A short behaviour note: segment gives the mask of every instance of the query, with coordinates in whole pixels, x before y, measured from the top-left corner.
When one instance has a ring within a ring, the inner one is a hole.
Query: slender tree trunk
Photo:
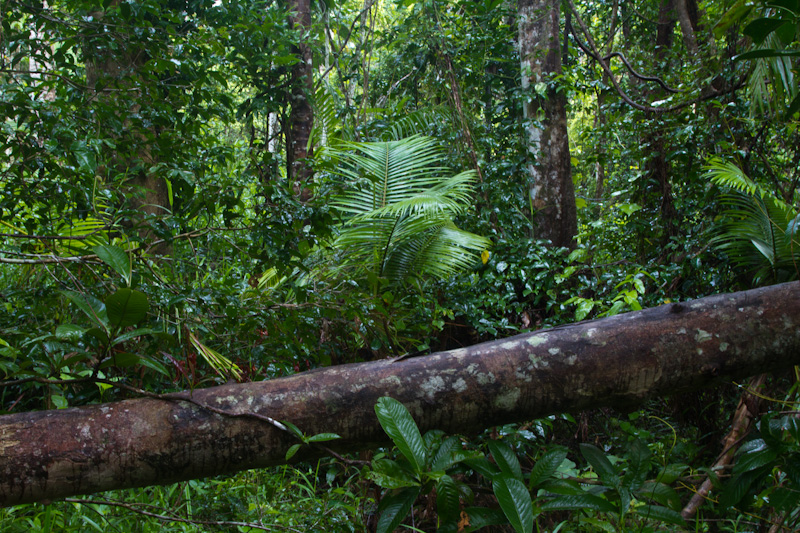
[[[531,99],[523,104],[528,133],[531,162],[529,166],[530,181],[529,194],[536,226],[535,237],[550,240],[554,246],[574,246],[574,239],[577,232],[577,220],[574,189],[572,178],[566,112],[566,97],[563,91],[559,91],[555,77],[561,74],[561,53],[559,40],[560,0],[518,0],[518,22],[522,85]]]
[[[800,364],[800,281],[732,294],[726,294],[535,332],[465,348],[405,359],[399,358],[321,369],[270,381],[231,385],[93,406],[0,416],[0,507],[99,491],[167,483],[283,463],[287,449],[296,442],[278,421],[289,420],[308,435],[332,432],[342,437],[329,443],[334,451],[354,451],[387,443],[373,410],[377,399],[388,395],[406,404],[423,432],[433,428],[464,435],[497,425],[599,406],[633,406],[650,397],[675,394],[706,387],[720,380],[737,379]],[[296,457],[306,459],[324,454],[327,450],[304,448]]]
[[[291,79],[290,111],[286,145],[287,157],[287,174],[296,195],[304,202],[312,196],[308,185],[312,178],[312,170],[307,161],[313,154],[313,148],[309,143],[314,120],[314,115],[310,100],[313,93],[313,70],[312,51],[309,43],[301,42],[295,51],[300,61],[293,67]],[[293,12],[291,23],[296,32],[307,32],[311,27],[310,0],[292,0],[290,5]]]
[[[595,164],[595,191],[594,195],[599,204],[598,214],[602,213],[602,199],[604,192],[606,174],[605,170],[607,147],[605,104],[606,91],[600,88],[597,93],[597,109],[595,117],[595,129],[599,124],[599,132],[595,143],[597,156],[598,160]],[[608,36],[601,52],[605,58],[613,49],[619,21],[619,1],[615,0],[612,5],[611,10],[611,21]],[[603,70],[602,76],[603,86],[608,86],[609,82],[608,74]]]
[[[671,48],[673,39],[673,34],[675,21],[674,12],[674,2],[677,0],[662,0],[659,7],[659,16],[657,24],[656,45],[656,55],[661,58],[665,50]]]
[[[645,135],[642,143],[650,155],[645,164],[645,180],[642,185],[643,203],[648,204],[659,202],[660,222],[663,229],[663,243],[667,242],[679,232],[676,224],[677,216],[677,211],[675,207],[671,184],[671,165],[667,162],[666,151],[669,147],[665,135],[664,127],[660,119],[651,117],[651,128]],[[675,2],[680,0],[662,0],[659,10],[659,18],[657,26],[655,55],[658,59],[666,60],[667,53],[672,46],[675,23]],[[654,184],[658,199],[653,198],[654,194],[647,190]]]

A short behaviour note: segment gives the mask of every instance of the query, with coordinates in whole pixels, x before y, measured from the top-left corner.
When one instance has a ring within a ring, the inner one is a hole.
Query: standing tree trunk
[[[531,100],[524,103],[524,113],[528,132],[530,156],[534,160],[529,164],[530,182],[529,192],[536,228],[536,237],[550,240],[554,246],[572,247],[577,230],[576,204],[572,179],[566,112],[566,97],[555,78],[561,74],[561,53],[559,40],[560,0],[518,0],[518,22],[522,80],[522,87],[528,91]]]
[[[655,202],[659,203],[660,220],[663,230],[662,243],[666,244],[670,239],[678,234],[677,219],[678,214],[673,198],[671,182],[671,166],[667,159],[666,153],[669,148],[669,141],[666,137],[665,127],[661,118],[650,116],[650,128],[642,140],[642,146],[646,148],[650,156],[644,164],[644,180],[641,186],[642,202],[647,205]],[[673,35],[676,21],[675,14],[675,0],[662,0],[659,9],[659,15],[656,32],[655,55],[658,60],[667,61],[667,52],[671,49],[673,42]],[[650,189],[651,185],[655,185],[655,190],[658,195],[658,199],[653,198],[653,194]]]
[[[605,102],[606,90],[602,88],[609,86],[609,77],[607,72],[602,70],[602,87],[598,88],[596,95],[597,102],[594,123],[595,130],[597,131],[595,144],[597,157],[595,165],[595,191],[594,195],[599,207],[597,211],[598,215],[602,213],[603,198],[606,174],[605,170],[607,149]],[[608,36],[602,48],[602,54],[605,58],[612,51],[619,21],[619,0],[614,0],[611,9],[611,19]]]
[[[698,22],[697,17],[696,5],[692,6],[685,0],[675,0],[675,9],[685,45],[690,54],[695,55],[698,51],[698,46],[695,34]],[[694,7],[694,11],[692,11],[691,7]]]
[[[115,135],[119,146],[131,147],[128,151],[119,151],[115,147],[114,155],[110,157],[111,165],[104,169],[105,179],[113,181],[123,177],[132,207],[139,211],[145,220],[139,233],[142,239],[149,240],[156,238],[152,228],[153,220],[170,214],[169,190],[165,179],[150,170],[158,163],[158,158],[152,154],[151,144],[157,142],[158,132],[154,126],[143,126],[141,119],[133,120],[140,115],[143,81],[138,79],[140,70],[149,58],[145,45],[139,43],[123,24],[117,24],[114,32],[99,30],[90,41],[84,44],[87,84],[94,93],[90,100],[95,99],[103,105],[115,107],[123,125]],[[149,249],[154,253],[163,255],[171,253],[171,244],[163,242]],[[106,17],[103,11],[91,12],[92,18],[101,28]],[[110,129],[106,123],[97,123],[98,130]],[[114,0],[107,9],[116,9],[119,2]]]
[[[307,161],[313,154],[313,147],[308,146],[314,119],[314,115],[310,100],[313,90],[313,63],[311,46],[306,42],[300,42],[295,51],[299,60],[293,67],[291,78],[290,111],[286,145],[287,157],[287,175],[292,184],[294,192],[303,202],[312,196],[308,185],[312,178],[312,170]],[[293,12],[290,21],[294,29],[299,33],[306,33],[311,27],[310,0],[292,0],[290,5]]]

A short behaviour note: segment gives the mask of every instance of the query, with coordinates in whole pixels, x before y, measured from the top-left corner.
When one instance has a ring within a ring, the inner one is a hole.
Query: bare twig
[[[759,398],[748,391],[755,390],[767,379],[765,373],[751,378],[748,384],[747,390],[741,396],[729,431],[724,442],[723,450],[711,470],[720,470],[731,466],[736,450],[751,428],[754,417],[758,415]],[[707,478],[696,491],[694,495],[681,512],[684,519],[689,520],[696,514],[697,510],[709,496],[713,486],[711,479]]]

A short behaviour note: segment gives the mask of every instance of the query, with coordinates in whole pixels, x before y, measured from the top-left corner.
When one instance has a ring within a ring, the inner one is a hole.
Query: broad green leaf
[[[787,109],[786,117],[785,117],[787,121],[792,120],[796,113],[800,112],[800,92],[794,97],[794,98]],[[797,226],[797,219],[795,219],[795,230]],[[800,56],[800,51],[798,51],[798,56]]]
[[[380,517],[377,524],[376,533],[391,533],[396,529],[409,512],[420,492],[420,487],[411,487],[402,489],[396,493],[386,496],[382,499],[378,509],[380,513]]]
[[[491,454],[502,474],[516,479],[522,481],[522,473],[520,465],[515,453],[506,443],[494,440],[488,440],[488,446]]]
[[[81,170],[85,171],[94,175],[97,165],[95,153],[85,150],[74,151],[74,154]]]
[[[616,508],[611,502],[592,494],[585,493],[576,495],[563,495],[540,506],[543,511],[572,510],[590,510],[600,512],[616,512]]]
[[[76,364],[90,361],[89,354],[81,352],[64,358],[61,363],[61,367],[69,367]]]
[[[175,336],[171,334],[161,331],[154,331],[150,334],[156,338],[167,343],[170,346],[175,346],[178,342]]]
[[[530,489],[533,489],[543,482],[550,479],[567,456],[567,448],[559,447],[548,451],[539,459],[531,471],[528,485]]]
[[[629,216],[635,212],[641,210],[642,208],[641,206],[635,203],[628,203],[624,204],[621,204],[617,207],[628,216]]]
[[[96,327],[87,330],[86,334],[95,338],[100,342],[100,344],[104,346],[109,344],[110,340],[106,330]]]
[[[76,342],[80,340],[86,332],[86,328],[82,328],[76,325],[70,324],[62,324],[57,327],[55,333],[57,339],[70,342]]]
[[[306,438],[307,442],[324,442],[338,439],[342,438],[338,434],[334,433],[321,433]]]
[[[719,499],[719,505],[723,508],[731,507],[737,504],[747,493],[751,486],[757,479],[761,477],[761,472],[758,470],[750,470],[740,475],[736,475],[729,479],[725,485]]]
[[[133,325],[139,322],[145,318],[149,309],[149,302],[146,296],[139,291],[125,288],[118,290],[107,298],[105,303],[110,324],[117,328],[121,328]]]
[[[465,533],[477,531],[488,526],[508,524],[508,520],[501,509],[495,509],[479,507],[467,507],[464,511],[466,512],[470,523],[464,529]]]
[[[654,520],[665,523],[676,525],[680,527],[685,528],[687,525],[680,512],[661,506],[647,505],[638,506],[633,509],[636,514],[650,520]]]
[[[575,312],[575,321],[581,321],[585,319],[589,314],[595,306],[595,302],[592,300],[583,298],[579,298],[577,308]]]
[[[635,491],[641,486],[650,470],[651,464],[651,453],[648,447],[642,440],[637,438],[631,444],[627,452],[628,462],[628,468],[622,480],[622,486],[629,490]]]
[[[602,451],[595,446],[587,443],[581,443],[579,447],[582,454],[587,461],[592,467],[604,484],[610,487],[614,487],[619,486],[620,481],[616,470]]]
[[[164,333],[150,328],[137,328],[137,329],[124,333],[115,337],[112,342],[114,345],[129,341],[129,340],[136,339],[144,335],[151,335],[157,333]]]
[[[111,267],[115,271],[124,279],[127,286],[130,286],[131,280],[131,260],[127,252],[118,246],[110,245],[100,245],[93,248],[94,253],[105,263]]]
[[[780,486],[775,489],[769,496],[769,503],[777,510],[785,512],[793,512],[800,507],[800,491],[796,490],[796,487],[793,488]]]
[[[422,437],[416,424],[405,406],[391,397],[381,397],[376,404],[375,411],[381,425],[385,431],[412,466],[415,473],[419,475],[423,472],[426,462],[426,452]]]
[[[62,291],[62,293],[84,313],[88,317],[95,323],[107,331],[108,329],[108,319],[105,304],[90,296],[85,296],[72,291]]]
[[[564,479],[551,479],[540,483],[539,488],[551,493],[563,495],[574,495],[583,494],[584,490],[576,481]]]
[[[57,409],[64,409],[69,407],[67,399],[61,395],[53,395],[49,397],[54,406],[55,405]]]
[[[481,456],[479,457],[470,458],[464,460],[464,463],[476,472],[488,479],[491,479],[500,472],[496,465],[490,462],[486,457]]]
[[[779,18],[774,18],[762,17],[751,22],[744,28],[743,33],[752,38],[754,42],[759,43],[763,42],[769,34],[776,30],[786,22]]]
[[[648,499],[656,502],[665,507],[678,511],[681,509],[681,499],[675,490],[671,487],[663,483],[652,481],[647,481],[641,486],[637,492],[639,499]]]
[[[140,363],[144,366],[153,370],[163,375],[167,376],[171,376],[170,372],[166,368],[161,362],[155,360],[150,357],[145,355],[140,355]]]
[[[734,469],[734,473],[738,474],[757,469],[765,465],[774,464],[778,456],[778,450],[770,446],[763,445],[749,451],[740,455],[737,460]],[[762,444],[765,441],[758,439]]]
[[[101,370],[108,367],[117,367],[121,368],[134,366],[140,363],[141,361],[140,357],[136,354],[125,352],[118,352],[120,353],[115,353],[107,360],[100,365]]]
[[[458,488],[454,480],[449,475],[444,475],[439,480],[436,486],[436,495],[438,520],[440,529],[444,525],[451,525],[456,526],[460,515],[460,501]]]
[[[380,486],[387,489],[395,489],[413,486],[419,486],[420,483],[414,478],[414,473],[409,471],[397,462],[387,458],[373,460],[372,469],[369,473],[369,478],[374,482]]]
[[[767,58],[786,57],[800,57],[800,50],[762,49],[758,49],[736,55],[733,59],[736,61]]]
[[[432,460],[430,470],[435,471],[442,471],[446,470],[454,464],[462,460],[467,457],[467,453],[462,453],[461,441],[458,437],[452,436],[447,438],[442,442]]]
[[[670,463],[662,469],[656,479],[660,482],[669,485],[681,477],[686,470],[690,468],[687,464],[674,463]]]
[[[533,531],[534,517],[532,502],[530,494],[524,484],[517,479],[505,475],[495,476],[493,483],[493,491],[502,509],[510,523],[517,533],[527,533]]]
[[[281,421],[282,424],[296,437],[301,440],[305,440],[305,437],[303,433],[297,426],[290,422],[286,421]]]
[[[714,26],[714,33],[718,39],[719,38],[723,37],[727,32],[729,28],[735,24],[739,24],[750,12],[754,8],[751,4],[750,0],[737,0],[734,5],[730,8]]]
[[[297,452],[301,448],[302,444],[298,443],[297,444],[293,444],[287,451],[285,456],[285,460],[290,460]]]

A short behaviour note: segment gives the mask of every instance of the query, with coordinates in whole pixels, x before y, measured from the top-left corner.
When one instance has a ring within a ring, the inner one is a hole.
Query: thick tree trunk
[[[551,240],[554,246],[574,246],[574,239],[577,232],[577,222],[574,189],[571,174],[571,165],[566,114],[566,94],[557,88],[555,78],[561,74],[561,52],[559,44],[560,0],[519,0],[518,5],[519,42],[523,88],[529,91],[530,101],[523,103],[529,139],[530,155],[533,160],[529,167],[530,181],[529,193],[535,221],[537,225],[535,237]],[[538,93],[537,88],[544,88],[544,96]]]
[[[673,394],[704,387],[717,380],[744,377],[800,364],[800,281],[766,288],[710,297],[522,335],[456,350],[406,359],[393,359],[328,368],[265,382],[229,385],[166,396],[61,410],[0,416],[0,505],[7,506],[105,490],[166,483],[283,463],[286,450],[296,441],[274,421],[289,420],[309,435],[332,431],[343,437],[330,444],[335,451],[354,451],[387,442],[372,408],[380,396],[392,396],[407,405],[422,431],[434,428],[462,435],[496,425],[604,405],[634,405],[648,397]],[[308,449],[299,455],[307,459],[322,452]]]
[[[114,161],[113,168],[105,168],[105,180],[119,179],[115,175],[126,176],[126,187],[130,193],[132,206],[141,213],[144,223],[140,230],[140,236],[147,241],[157,239],[152,227],[154,219],[171,215],[169,188],[164,178],[150,171],[158,162],[158,158],[154,156],[151,144],[157,142],[158,132],[155,127],[132,124],[131,117],[138,115],[141,109],[141,90],[134,89],[141,80],[137,80],[138,73],[149,58],[144,46],[138,43],[125,31],[129,29],[119,25],[115,32],[99,31],[100,43],[88,43],[84,46],[87,81],[87,85],[95,92],[89,100],[97,99],[106,105],[117,106],[119,115],[123,118],[124,131],[119,140],[121,145],[130,145],[134,149],[120,157],[116,150],[110,160]],[[164,242],[150,248],[151,252],[161,255],[169,255],[173,249],[170,243]],[[104,11],[96,11],[91,14],[99,26],[105,17]],[[116,9],[120,1],[113,0],[108,9]],[[115,89],[124,88],[122,92],[105,90],[109,86]],[[98,130],[106,128],[107,124],[97,123]]]
[[[697,24],[697,20],[692,20],[692,15],[687,0],[675,0],[675,8],[678,20],[685,45],[688,51],[692,54],[697,54],[698,50],[698,46],[695,34]]]

